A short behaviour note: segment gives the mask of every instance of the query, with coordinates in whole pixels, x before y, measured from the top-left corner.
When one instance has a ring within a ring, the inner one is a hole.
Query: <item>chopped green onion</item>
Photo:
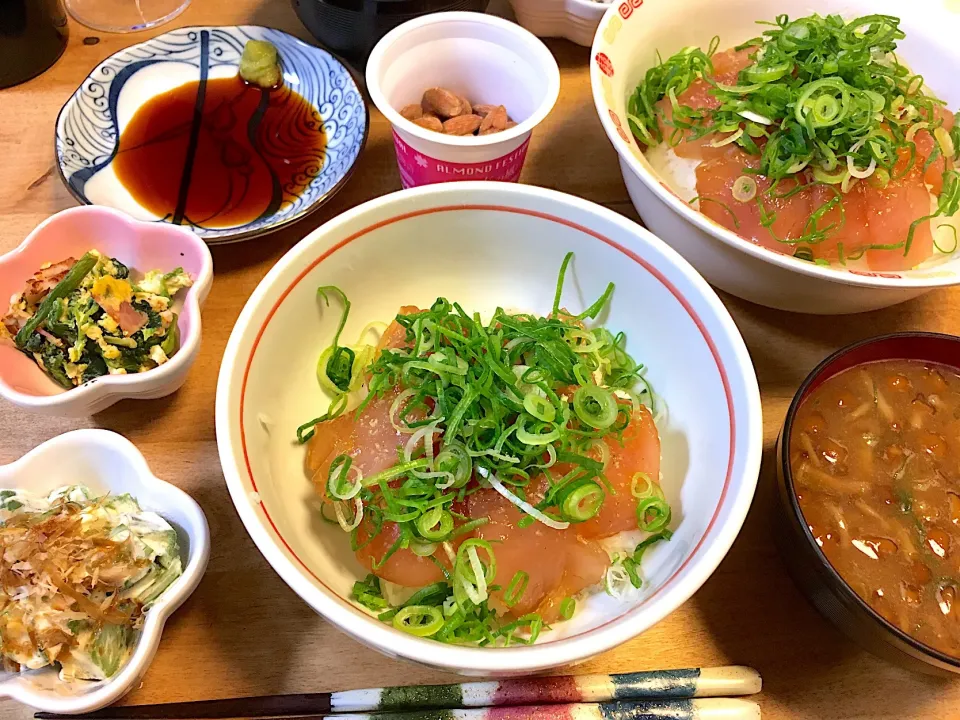
[[[495,474],[487,472],[485,468],[479,467],[478,471],[495,490],[509,501],[516,505],[530,516],[551,528],[559,530],[565,529],[569,526],[569,522],[563,521],[558,521],[545,514],[526,501],[518,497],[507,489]]]
[[[513,607],[522,597],[527,587],[529,580],[529,574],[523,571],[517,571],[514,575],[511,581],[503,595],[504,604],[508,607]]]
[[[355,582],[351,593],[351,597],[362,606],[375,612],[383,609],[389,606],[383,596],[379,577],[369,573],[364,580]]]
[[[532,392],[525,394],[523,402],[524,407],[528,413],[537,419],[547,423],[553,422],[556,416],[556,410],[553,404],[547,398]]]
[[[390,480],[406,475],[412,471],[428,467],[429,461],[425,458],[422,458],[396,465],[369,477],[365,477],[362,482],[363,487],[371,487]]]
[[[605,492],[596,481],[588,481],[565,493],[561,501],[561,515],[570,522],[583,522],[594,517],[599,513],[605,498]]]
[[[407,607],[413,605],[429,605],[434,606],[440,604],[445,598],[449,596],[449,585],[444,582],[438,582],[426,586],[420,589],[411,596],[401,607]]]
[[[461,604],[468,600],[477,605],[487,600],[489,587],[496,575],[496,560],[492,547],[489,542],[476,538],[471,538],[464,541],[457,551],[453,575],[453,597]],[[478,548],[485,551],[488,559],[486,563],[481,560],[478,553]]]
[[[795,105],[794,112],[797,122],[809,128],[816,129],[830,127],[841,122],[849,111],[851,100],[851,88],[842,78],[830,77],[808,83],[801,90]]]
[[[339,500],[349,500],[356,496],[362,490],[362,472],[352,464],[352,458],[346,455],[339,455],[332,461],[328,473],[327,491],[330,497]],[[354,473],[354,481],[350,482],[347,478],[352,469]]]
[[[836,185],[841,184],[846,181],[849,176],[846,166],[834,174],[831,174],[819,167],[814,167],[812,171],[814,178],[819,182],[831,185]]]
[[[470,533],[477,528],[489,523],[489,518],[476,518],[456,528],[450,537],[456,537],[461,535]]]
[[[574,615],[576,608],[576,600],[571,597],[566,597],[561,603],[559,609],[560,617],[564,620],[569,620]]]
[[[933,133],[936,140],[941,151],[946,158],[953,158],[957,151],[955,145],[951,136],[944,127],[941,126],[935,129]]]
[[[740,139],[743,135],[745,131],[743,128],[738,128],[737,130],[721,140],[713,141],[709,143],[709,146],[715,148],[724,147],[733,143]]]
[[[413,605],[401,608],[393,618],[392,622],[394,627],[407,633],[421,637],[429,637],[439,631],[444,626],[444,618],[441,610],[436,607],[421,605]]]
[[[881,189],[885,188],[891,180],[889,171],[884,168],[877,168],[871,176],[870,179],[870,184],[874,187]]]
[[[444,444],[435,458],[434,466],[438,471],[450,473],[454,479],[450,486],[456,488],[463,487],[468,481],[472,474],[472,459],[465,446],[458,442],[452,441]]]
[[[671,517],[671,509],[668,503],[663,499],[659,497],[649,497],[639,501],[637,505],[636,514],[639,528],[646,532],[656,533],[663,529],[669,524]]]
[[[363,503],[360,497],[352,497],[353,505],[352,516],[348,514],[349,506],[349,501],[343,500],[338,500],[334,502],[334,512],[338,523],[345,532],[350,532],[359,526],[364,516],[364,508]]]
[[[431,557],[436,551],[439,544],[435,542],[422,542],[418,540],[411,540],[409,544],[409,550],[419,557]]]
[[[636,547],[632,555],[632,559],[639,564],[643,555],[649,547],[661,541],[669,541],[672,537],[672,532],[665,529],[656,534],[652,535],[640,542]]]
[[[551,315],[558,316],[560,312],[560,304],[565,277],[568,266],[574,256],[574,252],[569,252],[565,254],[560,267]]]
[[[663,530],[657,534],[652,535],[639,543],[631,554],[622,558],[615,558],[604,578],[604,586],[608,594],[618,598],[626,596],[630,588],[637,589],[642,588],[643,582],[639,572],[643,556],[647,549],[657,542],[668,540],[673,536],[669,530]]]
[[[938,240],[934,235],[934,246],[937,251],[942,254],[950,254],[954,252],[958,249],[958,243],[960,243],[960,237],[958,237],[958,230],[954,225],[950,224],[940,225],[939,231],[945,229],[952,232],[953,242],[952,248],[948,249],[942,248]]]
[[[591,427],[602,430],[610,427],[615,422],[617,415],[617,402],[609,391],[594,385],[586,385],[578,388],[574,394],[573,403],[575,413],[580,420]]]
[[[748,68],[744,73],[745,78],[751,83],[768,83],[776,81],[788,75],[794,68],[793,63],[785,60],[774,65],[763,66],[757,65]]]
[[[354,363],[356,359],[356,354],[352,349],[344,347],[329,347],[319,357],[317,370],[318,380],[323,387],[333,392],[349,392],[352,380]]]
[[[663,493],[658,483],[654,482],[646,472],[636,472],[631,481],[631,494],[636,498],[641,499],[645,499],[649,497],[656,497],[663,498]]]
[[[517,424],[516,436],[519,441],[527,445],[536,446],[547,445],[556,441],[561,438],[561,432],[559,428],[548,424],[543,424],[551,429],[546,432],[540,432],[532,433],[527,430],[522,418]]]
[[[747,202],[753,200],[757,193],[758,186],[756,180],[750,177],[744,176],[740,176],[735,181],[733,185],[732,192],[734,199],[740,202]]]
[[[544,624],[543,619],[538,613],[530,613],[500,628],[498,635],[505,638],[505,644],[509,645],[514,640],[530,645],[534,644],[538,638]],[[516,632],[526,628],[528,633],[528,638],[517,637]]]
[[[639,573],[639,562],[632,557],[627,557],[622,560],[622,565],[632,586],[636,589],[640,589],[643,583]]]
[[[318,298],[324,301],[328,308],[330,303],[328,294],[334,294],[338,296],[343,304],[343,311],[331,345],[321,356],[318,362],[318,379],[323,386],[334,391],[346,392],[350,390],[353,374],[353,367],[356,354],[352,349],[338,346],[339,339],[349,314],[350,308],[350,302],[342,290],[335,286],[322,286],[317,289]]]
[[[418,533],[425,539],[432,542],[440,542],[444,540],[449,536],[453,529],[453,518],[449,512],[438,506],[431,509],[418,517],[415,523]]]
[[[631,578],[624,567],[622,560],[610,565],[604,575],[603,582],[604,588],[607,594],[617,599],[622,599],[626,597],[630,589],[635,587],[632,583]]]
[[[687,47],[668,59],[650,68],[632,96],[628,99],[627,110],[628,123],[634,135],[644,144],[653,145],[664,140],[660,113],[656,103],[665,96],[675,97],[687,90],[694,81],[712,71],[711,52],[706,53],[695,47]],[[674,124],[681,130],[701,117],[699,112],[685,106],[674,109]]]

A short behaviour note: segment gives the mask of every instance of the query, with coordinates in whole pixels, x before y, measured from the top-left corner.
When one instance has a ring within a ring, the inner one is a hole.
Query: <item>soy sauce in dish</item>
[[[912,637],[950,656],[960,657],[960,375],[955,368],[912,360],[890,360],[865,364],[843,371],[815,389],[798,410],[790,438],[790,461],[797,497],[805,519],[819,547],[846,583],[881,616]]]
[[[322,169],[326,140],[320,115],[310,103],[286,85],[268,90],[249,85],[238,76],[209,79],[202,86],[200,82],[186,83],[149,100],[138,109],[122,133],[113,166],[120,181],[138,203],[151,212],[174,223],[209,228],[236,227],[276,213],[284,205],[295,201]]]

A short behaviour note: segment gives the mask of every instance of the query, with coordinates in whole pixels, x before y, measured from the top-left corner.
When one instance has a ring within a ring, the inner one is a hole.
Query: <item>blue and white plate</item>
[[[59,171],[70,192],[82,203],[112,206],[140,219],[185,224],[210,244],[244,240],[275,230],[312,212],[341,188],[348,178],[367,138],[369,121],[364,99],[348,69],[329,53],[277,30],[256,26],[190,27],[175,30],[117,52],[95,68],[62,108],[56,124],[56,149]],[[327,141],[319,173],[300,194],[280,204],[279,208],[244,224],[230,227],[211,227],[176,213],[161,217],[140,205],[122,184],[111,166],[118,152],[119,137],[139,107],[156,96],[182,84],[236,74],[243,47],[249,39],[267,40],[277,46],[285,85],[293,88],[317,110],[322,121]]]

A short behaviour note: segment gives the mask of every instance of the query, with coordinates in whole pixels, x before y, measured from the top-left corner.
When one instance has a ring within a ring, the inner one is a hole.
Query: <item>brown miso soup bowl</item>
[[[825,359],[807,376],[792,401],[779,437],[777,449],[778,495],[775,537],[778,548],[794,581],[821,614],[855,642],[874,654],[909,670],[938,675],[960,674],[960,658],[947,655],[913,638],[883,618],[858,596],[833,567],[817,544],[800,508],[790,464],[790,438],[797,412],[804,400],[826,380],[849,368],[877,361],[904,359],[932,362],[960,369],[960,337],[944,334],[912,332],[886,335],[862,341],[843,348]]]

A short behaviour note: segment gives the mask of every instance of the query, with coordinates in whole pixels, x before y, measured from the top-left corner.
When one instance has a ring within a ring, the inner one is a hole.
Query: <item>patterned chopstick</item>
[[[660,670],[620,674],[543,677],[533,677],[444,685],[426,685],[346,691],[330,694],[330,712],[392,711],[419,708],[470,708],[562,703],[590,703],[643,698],[686,698],[749,695],[760,691],[762,681],[758,672],[746,666]]]
[[[322,716],[319,720],[760,720],[761,715],[758,703],[745,700],[729,698],[659,699],[620,701],[604,703],[582,703],[491,707],[442,710],[419,710],[396,713],[366,713]]]
[[[532,705],[602,703],[653,698],[683,700],[698,698],[749,695],[761,691],[761,677],[754,669],[738,666],[661,670],[619,674],[522,678],[443,685],[421,685],[364,689],[325,693],[271,696],[108,708],[80,717],[103,720],[211,720],[225,718],[320,716],[332,713],[359,713],[467,708],[512,708]],[[695,718],[693,705],[681,703],[688,714],[649,716],[668,718]],[[67,716],[39,712],[36,717],[41,720],[61,720]],[[521,717],[504,710],[504,718]],[[589,714],[576,717],[597,718],[602,716]],[[742,716],[735,715],[726,720],[738,720]]]

